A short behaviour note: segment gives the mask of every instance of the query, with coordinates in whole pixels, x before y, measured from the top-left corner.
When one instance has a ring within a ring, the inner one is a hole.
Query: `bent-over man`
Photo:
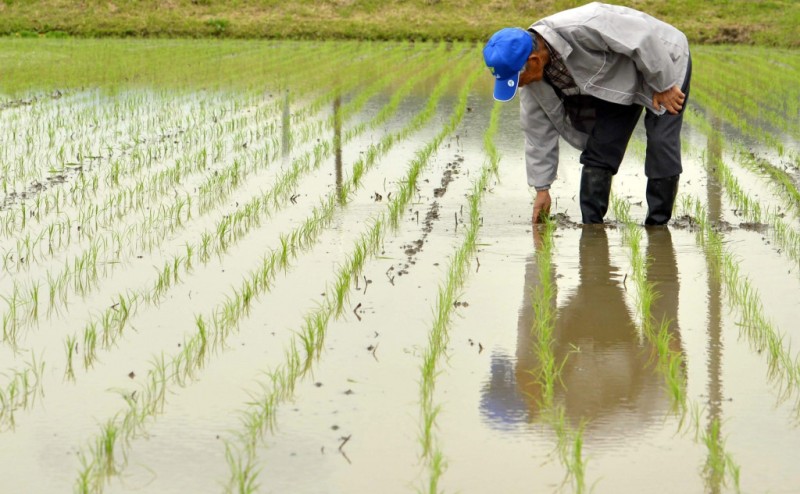
[[[580,206],[583,223],[602,223],[608,207],[612,176],[616,174],[633,131],[644,107],[647,140],[645,172],[648,179],[646,193],[648,212],[645,223],[650,225],[665,224],[670,220],[682,169],[680,138],[683,113],[690,89],[691,61],[688,42],[684,34],[673,26],[634,9],[595,2],[541,19],[527,28],[505,28],[494,34],[483,50],[485,63],[495,77],[494,98],[507,102],[520,92],[521,123],[525,136],[525,150],[528,185],[535,190],[533,221],[540,222],[540,214],[549,212],[551,200],[549,190],[557,176],[559,135],[581,152]]]

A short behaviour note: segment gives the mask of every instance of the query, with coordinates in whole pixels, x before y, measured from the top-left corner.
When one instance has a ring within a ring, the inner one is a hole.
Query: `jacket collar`
[[[535,31],[544,38],[553,50],[554,49],[564,60],[571,54],[572,48],[557,32],[539,21],[530,26],[530,29]]]

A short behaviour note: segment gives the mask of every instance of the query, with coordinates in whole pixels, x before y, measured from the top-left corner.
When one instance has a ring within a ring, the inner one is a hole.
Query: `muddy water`
[[[741,492],[795,492],[800,481],[792,456],[799,441],[794,396],[782,400],[780,383],[770,378],[766,357],[743,336],[739,309],[732,305],[688,222],[643,232],[642,249],[648,258],[647,277],[659,295],[652,307],[654,317],[671,320],[671,349],[683,356],[682,374],[687,403],[698,415],[677,416],[638,319],[629,250],[615,221],[604,227],[580,228],[577,196],[580,171],[577,152],[562,142],[560,178],[552,192],[559,223],[555,231],[552,280],[556,288],[554,353],[564,363],[554,397],[572,428],[582,426],[586,484],[598,492],[735,492],[734,486],[706,473],[709,452],[701,437],[718,420],[725,450],[741,470]],[[486,86],[470,96],[464,122],[442,145],[418,180],[418,189],[396,231],[389,231],[377,256],[369,261],[350,294],[344,316],[329,323],[322,355],[277,410],[275,427],[253,449],[260,492],[426,492],[429,473],[421,456],[420,367],[433,322],[438,290],[463,231],[471,186],[484,163],[483,136],[491,107]],[[446,465],[439,484],[445,492],[543,492],[576,490],[556,452],[557,436],[540,405],[531,295],[538,283],[537,232],[530,224],[531,200],[526,189],[517,105],[505,105],[496,142],[502,157],[498,176],[491,178],[482,208],[479,245],[451,322],[446,358],[436,379],[436,434]],[[449,94],[431,123],[400,142],[364,177],[363,186],[314,245],[259,298],[238,329],[187,387],[172,386],[165,408],[127,448],[127,466],[105,486],[105,492],[223,492],[230,476],[224,441],[235,441],[249,403],[263,396],[264,375],[280,365],[306,314],[315,308],[360,234],[386,206],[416,152],[438,131],[456,100]],[[74,383],[63,383],[63,342],[46,336],[76,331],[88,316],[105,306],[103,297],[74,302],[69,315],[41,327],[26,341],[46,356],[45,397],[31,410],[18,412],[16,430],[0,432],[0,492],[63,492],[71,490],[80,467],[78,455],[97,434],[98,426],[126,407],[118,391],[133,392],[157,354],[172,355],[194,330],[194,318],[222,302],[283,233],[302,221],[321,195],[335,190],[349,175],[350,166],[384,133],[398,130],[425,102],[418,93],[402,104],[397,117],[334,152],[320,171],[304,180],[293,203],[221,257],[182,279],[161,304],[134,316],[132,330]],[[704,151],[715,146],[689,127],[681,192],[702,200],[712,221],[722,225],[725,243],[760,296],[766,316],[788,343],[797,342],[800,281],[795,265],[763,233],[744,227],[718,184],[705,174]],[[641,145],[634,143],[614,183],[614,195],[630,202],[632,217],[641,222],[645,214]],[[162,253],[121,268],[102,290],[118,291],[144,284],[149,278],[145,267],[181,247],[181,235],[165,240]],[[255,195],[278,170],[268,170],[240,187],[213,218]],[[361,114],[318,138],[329,139],[379,111],[389,93],[369,102]],[[738,169],[737,175],[768,201],[770,187]],[[212,222],[200,217],[187,229],[194,235]],[[3,348],[2,359],[19,363],[13,352]],[[316,116],[325,119],[339,101]]]

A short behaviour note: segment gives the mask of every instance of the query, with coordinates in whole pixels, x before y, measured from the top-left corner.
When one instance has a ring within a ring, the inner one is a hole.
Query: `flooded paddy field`
[[[495,105],[479,45],[418,43],[4,40],[0,44],[0,168],[1,341],[0,346],[0,492],[212,493],[217,492],[333,493],[384,492],[706,492],[791,493],[800,490],[795,454],[798,445],[800,305],[800,59],[795,51],[740,47],[694,47],[694,78],[684,128],[682,185],[670,227],[645,228],[644,130],[638,130],[612,187],[613,202],[605,227],[580,226],[578,153],[563,142],[552,217],[546,225],[532,225],[517,102]]]

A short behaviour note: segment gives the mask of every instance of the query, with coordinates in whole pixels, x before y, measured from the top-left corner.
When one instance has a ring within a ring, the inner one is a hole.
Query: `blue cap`
[[[494,34],[484,48],[483,53],[485,62],[495,78],[494,98],[499,101],[507,101],[512,100],[517,91],[520,73],[533,49],[533,40],[529,33],[521,28],[504,28]]]

